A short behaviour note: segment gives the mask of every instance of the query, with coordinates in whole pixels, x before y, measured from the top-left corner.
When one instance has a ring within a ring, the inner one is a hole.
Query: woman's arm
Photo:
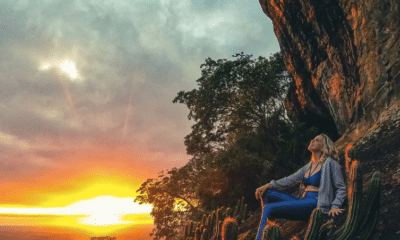
[[[269,184],[272,188],[277,189],[283,189],[292,186],[297,183],[300,182],[303,177],[308,165],[310,164],[306,164],[306,165],[293,174],[287,177],[285,177],[276,181],[272,180]]]
[[[334,186],[336,189],[336,194],[335,198],[332,203],[332,207],[330,208],[338,208],[341,206],[345,199],[347,195],[346,185],[345,185],[342,173],[340,164],[336,161],[332,161],[331,167],[330,169],[331,173],[331,177],[333,181]]]

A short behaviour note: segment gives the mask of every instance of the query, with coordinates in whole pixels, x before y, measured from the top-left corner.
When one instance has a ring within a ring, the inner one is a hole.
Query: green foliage
[[[202,233],[201,238],[201,240],[209,240],[210,236],[210,231],[206,228],[205,228]]]
[[[212,214],[210,225],[210,234],[213,235],[215,234],[215,230],[217,221],[217,216],[215,211],[213,211]]]
[[[241,53],[236,55],[234,60],[207,58],[201,66],[201,77],[197,80],[198,88],[188,91],[180,91],[172,102],[185,104],[189,110],[188,118],[195,121],[191,132],[184,139],[187,153],[194,157],[184,166],[178,169],[174,168],[165,175],[160,174],[157,179],[149,179],[141,185],[135,200],[141,204],[153,204],[153,209],[151,213],[156,227],[153,231],[156,240],[166,236],[177,236],[177,229],[183,229],[184,220],[200,221],[203,214],[208,214],[221,206],[229,206],[233,208],[237,200],[244,195],[248,201],[248,206],[242,204],[230,213],[240,216],[239,222],[244,209],[253,210],[260,205],[254,197],[254,190],[266,181],[279,178],[292,172],[303,165],[307,143],[317,132],[305,130],[301,124],[292,121],[287,117],[284,102],[291,79],[286,72],[281,53],[276,53],[268,59],[261,57],[251,60],[252,56]],[[215,226],[222,220],[220,214],[226,215],[226,211],[216,213]]]
[[[333,239],[343,240],[347,240],[354,239],[357,233],[358,227],[360,226],[361,216],[362,211],[361,210],[361,206],[363,190],[362,177],[361,167],[360,164],[356,164],[351,167],[349,181],[350,179],[350,190],[352,193],[350,197],[349,212],[345,224],[345,229],[341,230],[339,235]],[[335,232],[334,235],[338,235]],[[334,238],[332,236],[330,239]]]
[[[201,224],[204,225],[205,225],[206,220],[207,216],[206,214],[203,214],[202,220]]]
[[[217,222],[218,222],[224,219],[224,214],[223,216],[224,209],[223,208],[219,208],[217,211]]]
[[[233,209],[232,209],[228,207],[226,210],[226,217],[232,217]]]
[[[282,177],[282,173],[284,177],[285,176],[289,175],[298,170],[298,168],[308,162],[310,158],[310,153],[307,148],[310,140],[320,133],[318,129],[314,127],[309,128],[305,128],[303,123],[297,121],[293,121],[289,124],[282,126],[280,130],[281,134],[280,139],[281,139],[280,146],[281,146],[276,155],[277,159],[276,163],[273,165],[276,175],[272,176],[274,180]]]
[[[236,130],[251,131],[258,129],[264,131],[266,135],[271,133],[277,124],[275,119],[283,117],[284,109],[282,100],[288,88],[289,79],[285,71],[281,54],[276,54],[268,60],[259,56],[258,61],[252,60],[250,55],[236,54],[237,59],[233,61],[222,59],[215,61],[210,58],[206,59],[206,63],[201,65],[203,75],[197,81],[200,88],[187,92],[181,91],[173,101],[186,104],[190,111],[188,117],[196,122],[191,133],[184,139],[188,154],[199,156],[211,152],[216,148],[224,148],[226,144],[235,139]],[[276,148],[276,140],[266,136],[266,140]]]
[[[304,239],[307,240],[319,240],[319,231],[323,221],[323,215],[320,209],[318,208],[317,208],[313,210],[306,233]]]
[[[261,240],[280,240],[281,238],[280,232],[278,227],[275,225],[271,226],[268,226],[264,228],[261,238]]]
[[[358,163],[356,164],[352,164],[349,176],[349,185],[351,194],[349,197],[349,212],[345,222],[341,227],[332,234],[326,234],[326,228],[332,228],[332,226],[324,226],[320,228],[320,239],[322,240],[326,239],[333,240],[368,239],[371,237],[376,228],[378,220],[381,189],[381,181],[382,175],[378,172],[376,172],[371,179],[367,193],[363,198],[363,187],[361,167]]]
[[[199,210],[196,203],[197,197],[195,193],[192,190],[193,183],[190,179],[192,175],[188,170],[190,166],[186,166],[179,169],[175,168],[169,171],[166,177],[163,172],[160,172],[157,179],[149,179],[141,185],[141,187],[136,191],[140,193],[134,200],[140,204],[152,204],[153,208],[150,214],[154,220],[154,224],[156,227],[151,234],[155,239],[159,239],[165,236],[175,236],[177,233],[177,229],[182,226],[182,222],[187,219],[194,218],[198,218],[201,212]]]
[[[228,217],[224,220],[222,227],[221,233],[222,237],[222,240],[237,240],[238,236],[238,224],[234,218]]]
[[[242,198],[238,200],[233,214],[233,218],[235,218],[239,224],[246,219],[246,216],[247,204],[244,204],[245,199],[243,196]]]
[[[196,228],[195,234],[195,238],[193,239],[197,240],[200,240],[201,238],[201,229],[200,228]]]
[[[302,160],[295,160],[305,154],[299,154],[299,149],[305,150],[302,126],[292,122],[287,118],[284,105],[284,100],[290,80],[283,63],[282,55],[278,52],[268,59],[260,57],[254,61],[249,55],[242,54],[236,54],[237,59],[233,61],[222,59],[216,61],[208,58],[205,64],[201,65],[203,75],[197,80],[198,88],[187,92],[181,91],[173,101],[187,105],[189,112],[188,118],[195,121],[190,134],[184,138],[187,149],[187,153],[193,155],[194,165],[205,168],[202,174],[207,176],[204,181],[200,181],[199,184],[205,183],[199,190],[200,203],[205,210],[211,210],[223,205],[230,205],[242,195],[249,196],[253,194],[254,189],[265,182],[266,177],[273,166],[289,166],[291,172],[303,163]],[[253,198],[249,203],[250,209],[254,209],[259,203]],[[294,164],[287,164],[289,158],[294,158]],[[217,169],[220,174],[213,174],[211,169]],[[307,136],[307,141],[312,138]],[[220,184],[210,184],[211,182]]]
[[[221,239],[222,232],[221,228],[222,228],[223,219],[229,219],[234,220],[238,225],[241,221],[245,220],[247,204],[244,205],[244,197],[238,201],[236,207],[238,212],[232,214],[233,209],[229,208],[222,207],[216,210],[218,212],[213,211],[210,215],[204,214],[202,220],[197,223],[198,225],[201,224],[200,228],[202,232],[201,237],[207,240],[210,239]],[[189,228],[187,224],[183,229],[183,236],[189,236],[195,234],[188,232]],[[204,235],[204,229],[207,229],[207,233]],[[225,215],[222,214],[225,213]]]
[[[382,190],[382,174],[379,172],[375,172],[371,178],[367,194],[363,199],[363,214],[361,218],[362,220],[356,239],[367,239],[372,236],[373,233],[376,229],[378,220],[380,203],[380,199]]]

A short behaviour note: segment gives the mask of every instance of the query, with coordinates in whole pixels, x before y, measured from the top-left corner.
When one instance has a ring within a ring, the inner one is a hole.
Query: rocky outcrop
[[[326,0],[322,1],[300,0],[259,0],[263,10],[271,18],[284,58],[285,64],[294,81],[290,88],[286,103],[290,116],[314,126],[318,126],[324,132],[332,135],[341,154],[339,161],[345,168],[346,162],[343,149],[351,147],[357,150],[364,177],[363,182],[368,183],[374,171],[382,172],[382,196],[377,231],[372,239],[400,239],[400,204],[398,200],[400,196],[400,51],[400,0]],[[287,237],[295,235],[303,238],[304,230],[300,231],[296,226],[303,227],[303,223],[278,219],[277,224],[285,229]],[[334,220],[341,225],[347,212]],[[257,224],[249,224],[256,228]]]
[[[354,130],[357,124],[372,125],[377,121],[380,113],[390,105],[396,99],[400,97],[400,2],[395,0],[327,0],[321,1],[299,0],[260,0],[263,11],[272,19],[275,33],[278,39],[284,58],[286,67],[294,80],[289,92],[286,103],[291,112],[291,116],[313,125],[319,126],[326,132],[330,132],[332,136],[339,136],[346,132]]]
[[[343,149],[351,145],[357,152],[357,158],[360,162],[363,174],[363,192],[366,193],[368,189],[368,185],[374,172],[378,172],[382,173],[382,189],[379,218],[378,219],[377,231],[371,239],[373,240],[384,239],[400,239],[400,178],[400,99],[393,103],[391,107],[382,112],[382,117],[371,127],[361,128],[344,135],[335,143],[341,152],[339,161],[343,167],[342,172],[346,171],[345,157],[343,153]],[[274,219],[275,223],[280,227],[283,240],[294,239],[291,237],[296,236],[300,239],[304,238],[308,222],[283,219]],[[239,234],[253,228],[257,228],[260,222],[261,216],[261,208],[259,208],[250,218],[239,227]],[[345,223],[348,213],[347,207],[343,206],[346,210],[338,216],[332,217],[335,225],[334,232]],[[294,186],[284,191],[294,195],[298,186]],[[344,175],[346,181],[346,175]]]

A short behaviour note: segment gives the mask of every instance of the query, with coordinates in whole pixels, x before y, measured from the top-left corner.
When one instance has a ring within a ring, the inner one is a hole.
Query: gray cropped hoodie
[[[331,208],[339,208],[344,201],[347,195],[346,187],[341,170],[340,164],[336,161],[329,157],[323,162],[321,169],[321,179],[319,188],[318,195],[317,207],[320,207],[323,213],[328,214]],[[283,189],[294,185],[301,182],[307,169],[310,167],[311,161],[295,173],[287,177],[285,177],[276,181],[273,180],[269,183],[272,188],[277,189]],[[305,189],[300,189],[300,197],[303,193]]]

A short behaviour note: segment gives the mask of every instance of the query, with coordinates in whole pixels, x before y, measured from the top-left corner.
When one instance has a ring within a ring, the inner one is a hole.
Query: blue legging
[[[287,193],[271,189],[267,189],[264,194],[262,199],[264,207],[263,208],[262,218],[260,223],[256,240],[260,239],[265,225],[268,218],[281,218],[293,220],[308,220],[312,212],[317,206],[317,202],[318,192],[306,192],[305,196],[301,198],[296,197]]]

